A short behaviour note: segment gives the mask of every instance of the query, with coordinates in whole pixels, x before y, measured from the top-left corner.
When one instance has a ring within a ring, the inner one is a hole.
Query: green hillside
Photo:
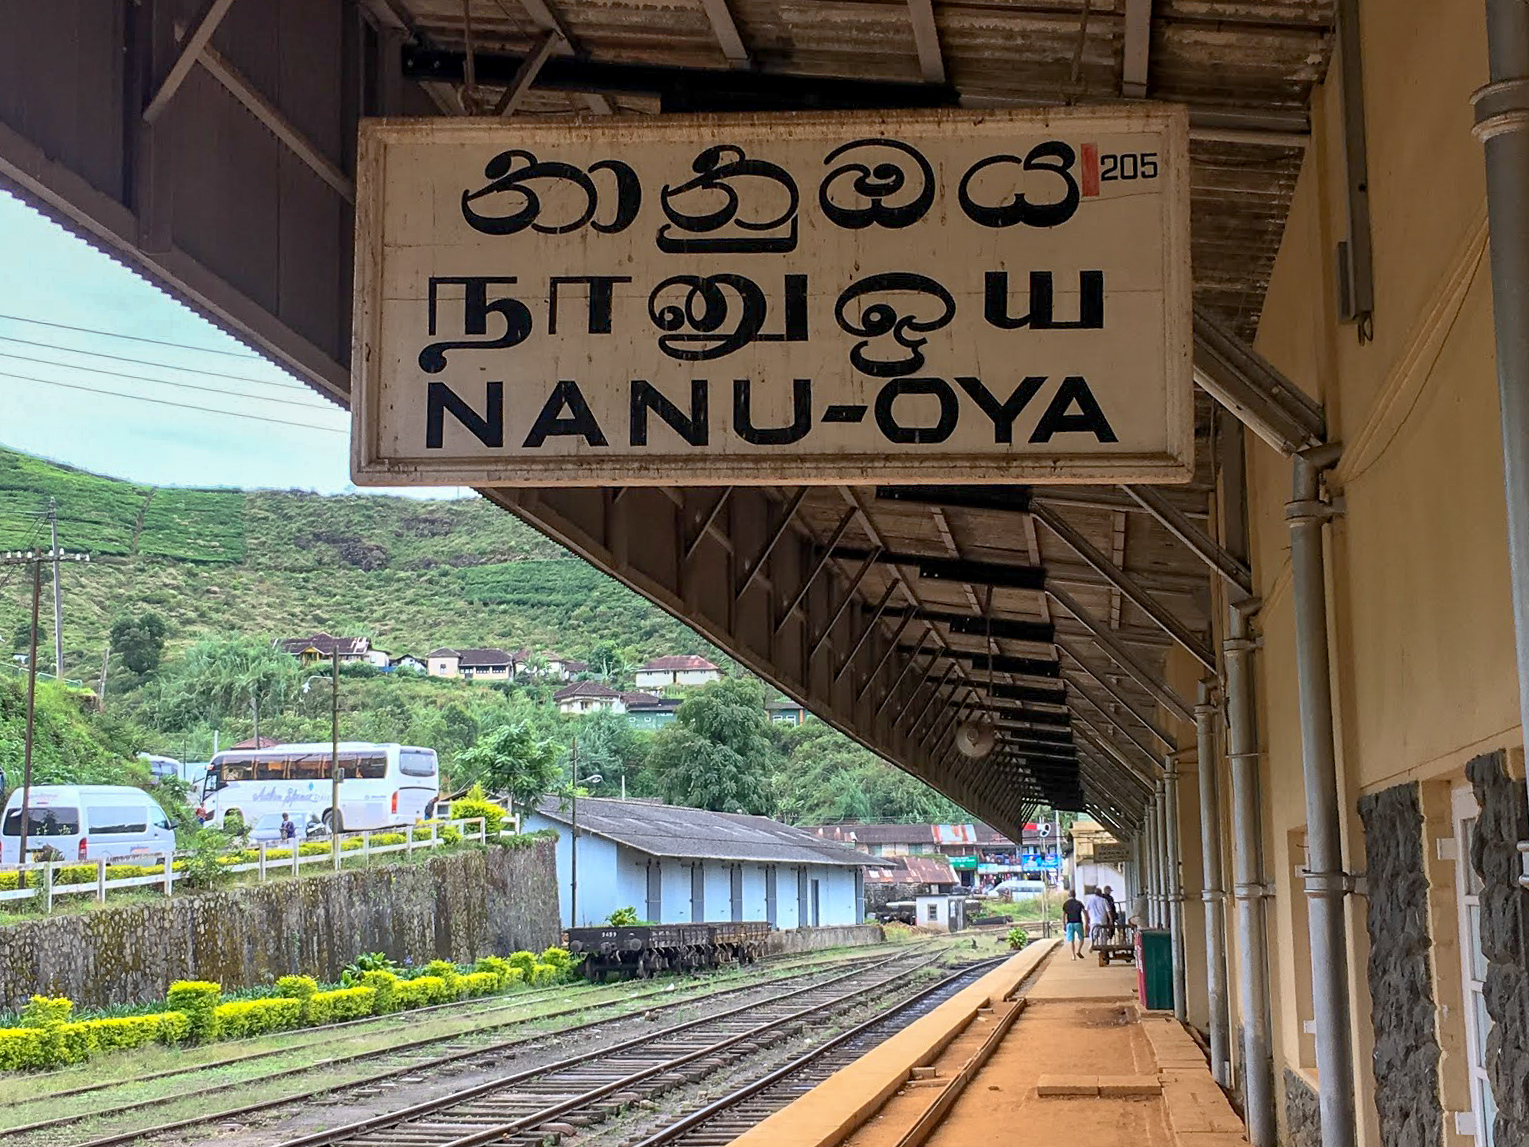
[[[298,491],[154,488],[103,477],[0,449],[0,551],[47,544],[46,522],[38,516],[56,499],[62,547],[92,554],[91,563],[64,566],[65,676],[86,680],[96,678],[112,621],[152,609],[168,623],[171,651],[210,636],[296,637],[318,630],[369,637],[384,649],[421,655],[441,645],[549,648],[574,657],[612,646],[634,660],[671,652],[716,653],[691,630],[506,513],[479,498],[428,502],[388,496],[324,496]],[[23,645],[28,588],[16,571],[0,571],[0,640]]]

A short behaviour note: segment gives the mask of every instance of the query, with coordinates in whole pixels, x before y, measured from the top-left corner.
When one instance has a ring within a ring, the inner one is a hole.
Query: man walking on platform
[[[1074,959],[1082,959],[1081,949],[1084,937],[1083,925],[1085,910],[1084,906],[1069,889],[1067,898],[1061,907],[1065,923],[1065,931],[1066,939]]]

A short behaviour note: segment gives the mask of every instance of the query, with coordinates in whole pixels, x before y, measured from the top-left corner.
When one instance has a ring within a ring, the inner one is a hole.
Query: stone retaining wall
[[[1529,981],[1529,968],[1525,967],[1528,894],[1517,885],[1521,865],[1516,842],[1529,838],[1529,814],[1526,810],[1525,785],[1508,776],[1502,752],[1477,757],[1466,767],[1480,810],[1473,837],[1470,861],[1484,884],[1481,894],[1481,947],[1488,964],[1484,995],[1493,1026],[1487,1042],[1487,1070],[1498,1110],[1494,1141],[1498,1144],[1529,1143]]]
[[[538,951],[559,941],[560,934],[553,841],[538,841],[528,848],[492,847],[344,872],[304,876],[208,893],[180,895],[154,903],[103,907],[0,928],[0,1008],[18,1008],[34,993],[66,995],[82,1008],[162,999],[170,982],[187,978],[214,980],[231,989],[258,984],[288,973],[307,973],[332,982],[358,953],[380,951],[398,961],[446,958],[462,962],[524,948]]]
[[[865,946],[885,942],[885,931],[879,923],[849,926],[830,926],[777,931],[771,933],[766,941],[765,954],[769,956],[816,951],[829,948]]]
[[[1285,1108],[1285,1147],[1321,1147],[1320,1111],[1318,1097],[1303,1079],[1287,1068],[1284,1072]]]
[[[1380,1141],[1390,1147],[1423,1147],[1443,1143],[1444,1112],[1439,1087],[1440,1048],[1437,1039],[1436,993],[1431,963],[1428,918],[1428,886],[1423,849],[1423,817],[1416,783],[1395,786],[1359,799],[1358,808],[1365,830],[1367,884],[1366,915],[1370,944],[1368,971],[1374,1044],[1373,1062]]]

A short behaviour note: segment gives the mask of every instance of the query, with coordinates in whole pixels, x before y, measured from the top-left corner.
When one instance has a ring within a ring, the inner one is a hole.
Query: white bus
[[[224,828],[226,817],[235,816],[247,827],[265,814],[287,812],[301,825],[314,816],[340,832],[410,824],[432,814],[439,792],[438,760],[435,750],[392,743],[339,742],[341,776],[338,824],[331,804],[333,755],[330,742],[288,744],[259,750],[231,750],[217,754],[207,769],[198,816],[205,822]]]

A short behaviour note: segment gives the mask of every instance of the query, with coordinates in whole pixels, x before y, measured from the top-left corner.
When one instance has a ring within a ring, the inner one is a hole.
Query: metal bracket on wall
[[[1342,99],[1342,118],[1349,238],[1337,247],[1338,300],[1341,320],[1355,325],[1361,345],[1373,339],[1374,292],[1371,223],[1368,190],[1367,155],[1359,0],[1337,0],[1335,11]]]

